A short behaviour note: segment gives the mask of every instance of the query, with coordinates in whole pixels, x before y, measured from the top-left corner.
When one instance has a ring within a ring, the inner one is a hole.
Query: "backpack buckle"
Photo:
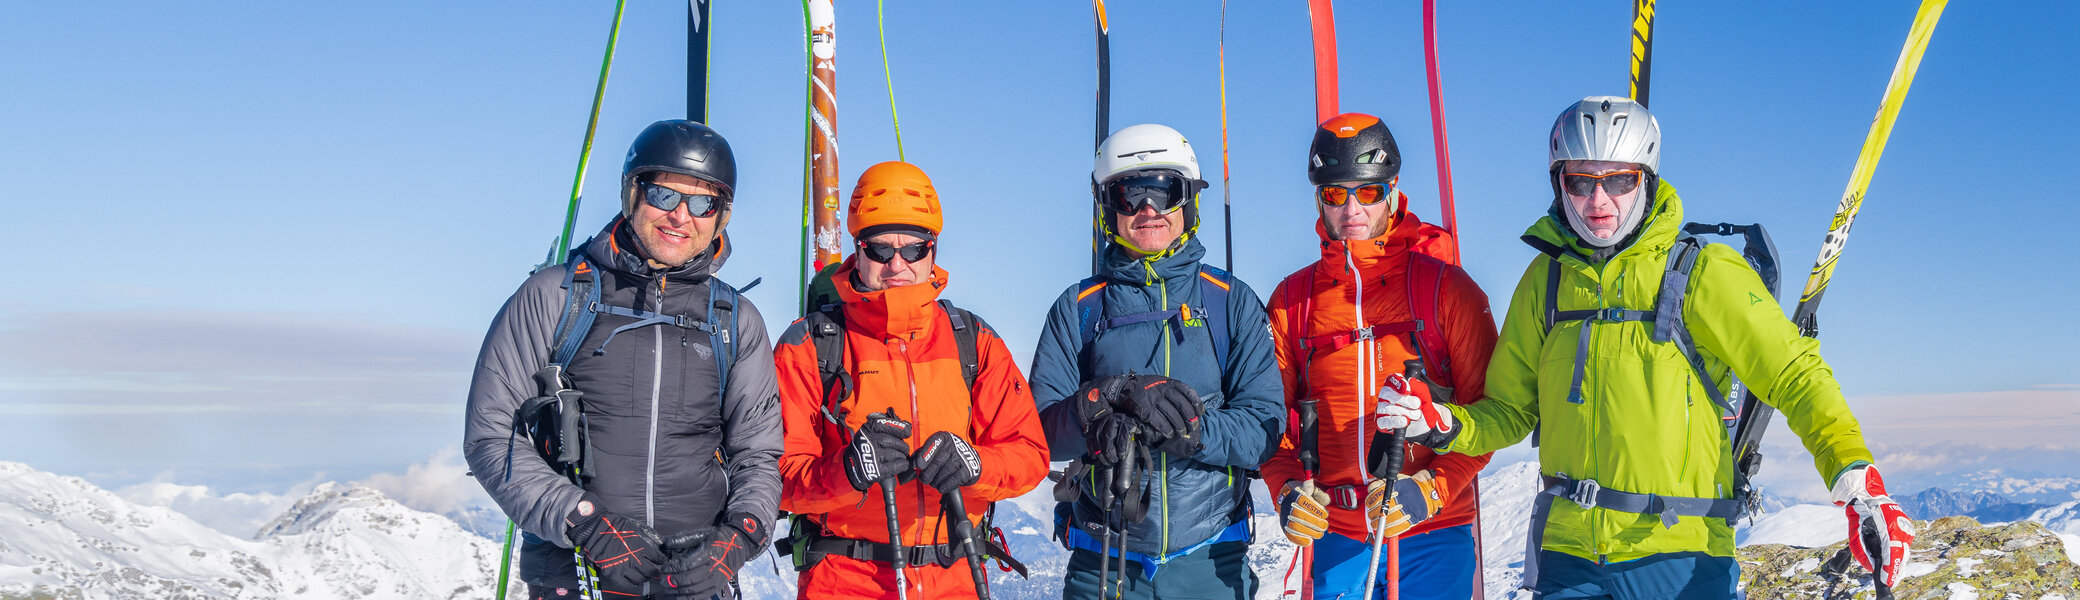
[[[1361,328],[1353,331],[1351,335],[1354,342],[1361,341],[1370,341],[1375,339],[1373,328]]]
[[[1574,481],[1574,489],[1568,494],[1568,499],[1576,503],[1586,510],[1595,508],[1597,504],[1597,497],[1600,490],[1600,484],[1594,480],[1584,479]]]

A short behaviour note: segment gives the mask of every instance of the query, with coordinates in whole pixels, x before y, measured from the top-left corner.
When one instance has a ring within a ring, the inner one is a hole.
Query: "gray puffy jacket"
[[[653,325],[609,335],[635,318],[600,313],[567,371],[573,388],[584,393],[584,410],[593,456],[584,489],[568,481],[524,441],[509,445],[516,409],[540,391],[532,375],[551,361],[553,339],[567,296],[564,267],[558,264],[533,275],[512,295],[492,323],[477,360],[468,397],[464,452],[474,475],[500,507],[530,535],[521,560],[521,579],[537,585],[576,587],[564,520],[587,490],[600,498],[604,509],[641,520],[666,537],[717,524],[732,513],[752,514],[767,531],[778,510],[780,483],[776,465],[784,445],[770,342],[760,312],[741,296],[736,307],[736,355],[725,390],[717,390],[717,362],[707,332],[670,325]],[[582,248],[594,266],[604,304],[706,320],[713,274],[728,257],[727,240],[681,267],[659,271],[625,249],[633,246],[619,219]]]

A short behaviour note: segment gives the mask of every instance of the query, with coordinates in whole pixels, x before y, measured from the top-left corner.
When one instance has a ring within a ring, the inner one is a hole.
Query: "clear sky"
[[[546,248],[560,224],[613,6],[612,2],[9,3],[0,14],[0,233],[18,249],[0,309],[0,457],[113,485],[161,476],[239,488],[398,470],[459,442],[467,371],[488,320]],[[1943,15],[1821,314],[1825,354],[1881,444],[1914,445],[1927,430],[1878,428],[1885,419],[2014,409],[2041,425],[2080,419],[2080,318],[2071,310],[2080,275],[2069,238],[2077,216],[2065,179],[2080,160],[2073,3],[1956,3]],[[887,40],[908,158],[932,174],[947,205],[942,264],[953,274],[947,296],[985,316],[1025,355],[1049,301],[1086,273],[1093,75],[1092,18],[1084,2],[893,2],[887,4]],[[1817,251],[1913,17],[1914,1],[1806,3],[1664,2],[1659,11],[1652,102],[1665,132],[1664,176],[1684,193],[1690,219],[1768,224],[1795,291]],[[1583,95],[1625,94],[1629,2],[1443,3],[1438,20],[1466,266],[1500,305],[1534,252],[1516,238],[1548,205],[1544,142],[1554,114]],[[804,94],[802,17],[795,3],[724,1],[715,8],[713,124],[733,142],[741,172],[728,281],[766,280],[750,294],[780,329],[791,312],[799,237]],[[1312,120],[1312,70],[1303,2],[1235,2],[1227,31],[1236,274],[1263,291],[1316,256],[1303,163]],[[1158,121],[1185,132],[1210,174],[1220,165],[1217,2],[1127,2],[1113,5],[1114,127]],[[1413,0],[1339,5],[1344,109],[1380,114],[1396,132],[1407,160],[1403,183],[1421,216],[1435,218],[1435,181],[1417,5]],[[684,2],[630,1],[577,227],[582,236],[611,219],[621,152],[645,123],[684,115]],[[840,136],[845,186],[864,167],[896,156],[869,2],[839,0]],[[1996,444],[2065,443],[2040,428],[2017,439],[1994,427],[1961,438]],[[1204,197],[1210,256],[1222,256],[1219,181]]]

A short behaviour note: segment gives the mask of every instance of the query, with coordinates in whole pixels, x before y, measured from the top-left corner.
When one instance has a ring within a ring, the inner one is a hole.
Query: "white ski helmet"
[[[1158,189],[1138,186],[1136,181],[1121,181],[1134,174],[1164,173],[1163,182],[1170,186],[1170,193],[1158,195],[1174,197],[1184,211],[1185,236],[1180,241],[1196,232],[1199,222],[1198,195],[1209,185],[1201,177],[1195,153],[1183,135],[1170,127],[1156,124],[1137,124],[1122,129],[1107,137],[1096,150],[1092,178],[1094,200],[1103,204],[1107,198],[1107,185],[1119,181],[1118,186],[1142,190]],[[1103,211],[1105,230],[1117,234],[1116,211],[1109,208]]]
[[[1565,109],[1554,122],[1549,145],[1549,176],[1555,192],[1555,202],[1560,205],[1572,230],[1584,241],[1598,248],[1609,247],[1630,236],[1651,208],[1658,172],[1661,136],[1657,121],[1647,108],[1628,98],[1613,96],[1591,96]],[[1640,164],[1645,174],[1639,186],[1644,201],[1636,201],[1625,215],[1621,215],[1619,228],[1608,238],[1595,236],[1584,223],[1574,204],[1566,200],[1561,189],[1561,169],[1564,162],[1585,160]]]

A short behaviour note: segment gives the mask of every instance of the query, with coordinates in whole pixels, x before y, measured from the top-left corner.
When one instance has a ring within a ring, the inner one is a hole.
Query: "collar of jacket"
[[[1559,214],[1557,202],[1549,208],[1547,215],[1535,222],[1519,239],[1541,252],[1557,259],[1561,254],[1572,254],[1586,264],[1601,265],[1621,257],[1645,254],[1658,255],[1666,252],[1679,236],[1684,213],[1681,199],[1671,184],[1658,176],[1653,209],[1631,237],[1609,248],[1598,249],[1583,242],[1566,223],[1565,217]]]
[[[648,261],[634,252],[635,244],[632,231],[624,218],[617,218],[592,239],[584,251],[596,265],[648,281],[653,281],[660,277],[677,282],[698,282],[712,277],[730,255],[730,247],[726,233],[719,235],[709,248],[682,265],[663,269],[652,268]]]
[[[1121,244],[1115,243],[1110,245],[1105,252],[1103,276],[1107,281],[1143,287],[1151,286],[1163,281],[1191,277],[1197,273],[1200,259],[1204,257],[1206,250],[1195,236],[1186,236],[1180,243],[1174,244],[1170,250],[1154,255],[1140,255],[1128,250]]]
[[[1327,231],[1325,222],[1318,218],[1315,229],[1321,243],[1321,254],[1318,269],[1321,275],[1339,282],[1349,282],[1354,276],[1348,265],[1356,265],[1359,274],[1369,277],[1382,274],[1405,263],[1405,255],[1416,244],[1423,224],[1404,209],[1392,222],[1384,234],[1365,240],[1333,240]],[[1405,195],[1401,201],[1406,206]]]
[[[856,254],[849,257],[832,276],[842,303],[847,329],[883,340],[894,338],[913,340],[922,337],[935,320],[937,311],[936,301],[948,282],[949,272],[935,265],[929,280],[915,284],[862,293],[852,284],[857,258]]]

